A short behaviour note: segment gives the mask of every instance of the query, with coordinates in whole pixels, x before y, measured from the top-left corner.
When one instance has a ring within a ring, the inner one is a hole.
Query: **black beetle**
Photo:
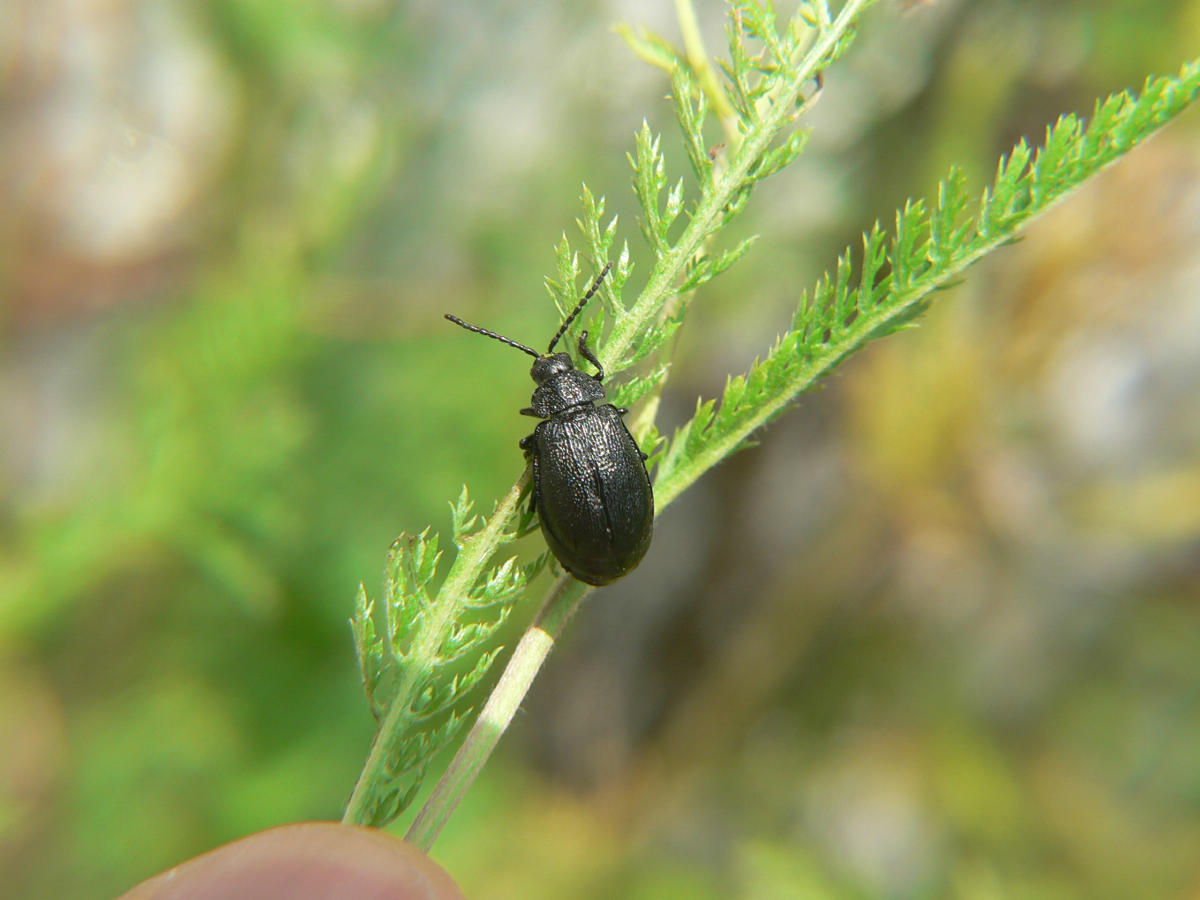
[[[519,444],[532,464],[532,508],[536,508],[547,544],[563,567],[581,581],[596,586],[608,584],[633,571],[647,551],[652,537],[654,509],[653,493],[643,454],[621,418],[627,412],[610,404],[595,405],[605,398],[602,366],[587,344],[587,330],[580,334],[578,353],[598,370],[594,376],[576,369],[567,352],[553,353],[554,346],[599,287],[611,265],[606,265],[578,304],[558,329],[544,355],[515,341],[447,314],[445,318],[466,329],[498,340],[536,358],[530,374],[537,385],[529,406],[519,412],[543,419]]]

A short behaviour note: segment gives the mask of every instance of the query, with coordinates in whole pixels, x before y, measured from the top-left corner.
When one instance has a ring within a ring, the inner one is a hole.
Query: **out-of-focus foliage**
[[[345,621],[354,584],[376,585],[380,556],[398,532],[440,520],[464,481],[483,499],[513,482],[529,384],[523,365],[489,366],[439,318],[450,310],[516,335],[548,333],[557,317],[540,284],[584,179],[632,222],[624,154],[641,119],[663,120],[661,74],[636,61],[607,26],[624,15],[671,34],[671,9],[354,2],[83,5],[20,1],[0,10],[0,158],[6,199],[0,216],[0,880],[15,897],[103,896],[216,843],[283,821],[338,816],[371,737]],[[436,848],[470,896],[1181,897],[1200,885],[1200,510],[1199,141],[1194,112],[983,266],[920,329],[877,346],[662,519],[653,554],[634,576],[591,600],[500,755]],[[795,293],[869,222],[928,189],[952,162],[982,185],[999,153],[1068,112],[1194,55],[1198,2],[935,2],[878,14],[813,111],[810,152],[749,206],[740,227],[763,235],[741,264],[706,289],[680,345],[663,427],[675,425],[784,328]]]

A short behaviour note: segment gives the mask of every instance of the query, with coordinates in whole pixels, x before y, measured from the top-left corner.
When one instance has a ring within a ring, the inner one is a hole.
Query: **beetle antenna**
[[[603,268],[594,280],[591,286],[574,309],[562,324],[549,344],[547,355],[551,353],[555,345],[581,311],[589,299],[595,294],[611,267],[610,261]]]
[[[538,359],[542,356],[536,351],[511,339],[494,332],[469,323],[451,314],[445,314],[446,319],[468,330],[497,340],[503,343],[520,350]]]

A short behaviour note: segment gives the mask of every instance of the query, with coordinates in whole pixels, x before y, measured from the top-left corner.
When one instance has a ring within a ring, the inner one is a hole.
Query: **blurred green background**
[[[448,527],[448,505],[464,481],[485,507],[520,474],[527,365],[445,324],[447,310],[537,345],[557,322],[541,283],[563,229],[572,230],[581,180],[608,197],[646,277],[624,156],[643,117],[665,134],[676,176],[685,172],[662,74],[639,63],[610,28],[622,20],[678,38],[670,4],[237,0],[104,3],[16,0],[0,9],[0,723],[0,894],[25,898],[106,897],[183,858],[274,823],[339,816],[374,732],[360,690],[346,621],[358,581],[376,591],[385,549],[399,531]],[[970,273],[915,329],[868,349],[661,517],[653,551],[638,572],[588,601],[491,764],[433,851],[471,897],[485,898],[1197,898],[1200,894],[1200,119],[1195,110]],[[800,294],[848,242],[958,162],[981,187],[1001,153],[1022,135],[1036,142],[1054,116],[1178,66],[1200,48],[1199,0],[944,0],[879,5],[849,57],[828,73],[809,154],[755,197],[736,229],[764,236],[745,261],[704,291],[683,334],[659,425],[669,430],[772,342]],[[712,51],[722,47],[719,3],[698,8]]]

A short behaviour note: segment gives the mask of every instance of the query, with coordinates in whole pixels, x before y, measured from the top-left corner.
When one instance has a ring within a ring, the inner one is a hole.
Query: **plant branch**
[[[426,626],[417,631],[413,644],[403,658],[399,682],[387,713],[381,723],[370,751],[347,806],[342,821],[348,824],[379,824],[381,810],[387,811],[384,793],[387,789],[399,745],[421,718],[420,712],[413,709],[414,699],[419,695],[421,682],[429,676],[441,647],[462,611],[457,599],[468,595],[493,553],[502,536],[509,531],[516,519],[518,502],[528,479],[527,472],[504,496],[483,528],[464,545],[430,607],[432,613]]]
[[[1047,133],[1045,144],[1034,155],[1022,140],[999,165],[995,181],[975,201],[977,216],[964,216],[970,204],[961,173],[955,170],[940,184],[936,202],[912,201],[896,217],[895,228],[886,236],[878,226],[865,234],[856,272],[849,249],[840,257],[835,278],[822,280],[810,301],[803,299],[790,332],[782,336],[767,358],[728,383],[719,408],[711,401],[700,405],[696,417],[679,429],[659,468],[655,485],[656,508],[663,509],[705,472],[744,445],[753,433],[775,417],[842,359],[869,341],[903,327],[924,309],[932,293],[955,283],[966,269],[993,250],[1012,241],[1021,228],[1162,127],[1194,100],[1200,88],[1200,60],[1185,65],[1178,78],[1150,79],[1139,98],[1123,92],[1098,105],[1086,130],[1076,116],[1064,116]]]
[[[427,852],[442,828],[478,775],[513,718],[566,623],[572,617],[590,588],[565,574],[556,581],[534,621],[521,638],[502,674],[471,729],[405,835],[405,839]]]
[[[618,316],[601,355],[605,367],[609,368],[624,357],[637,335],[647,327],[675,292],[675,287],[688,262],[718,225],[728,204],[749,184],[748,174],[783,128],[791,123],[804,85],[819,72],[844,40],[847,32],[857,17],[873,0],[848,0],[828,29],[821,33],[796,67],[795,76],[774,93],[764,114],[749,130],[730,160],[728,168],[717,178],[712,189],[701,196],[687,226],[674,246],[658,259],[638,300],[624,315]]]

